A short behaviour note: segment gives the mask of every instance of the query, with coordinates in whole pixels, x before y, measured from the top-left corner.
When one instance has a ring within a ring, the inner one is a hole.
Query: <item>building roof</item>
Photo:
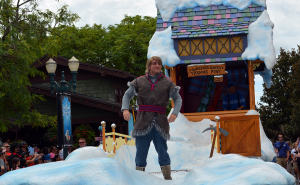
[[[106,110],[117,113],[119,113],[119,116],[123,116],[120,113],[121,105],[122,107],[121,103],[117,103],[112,101],[101,98],[97,98],[88,96],[84,94],[80,94],[72,92],[67,93],[72,95],[72,100],[70,101],[80,104],[101,109]],[[99,75],[104,76],[111,76],[116,77],[123,78],[123,80],[132,80],[137,77],[136,76],[131,74],[128,72],[116,69],[105,67],[104,67],[97,65],[80,62],[79,69],[91,72],[99,73]],[[44,86],[40,84],[34,83],[32,85],[28,87],[28,88],[30,92],[39,94],[55,98],[56,96],[55,94],[51,94],[51,90],[50,87]],[[36,62],[32,65],[38,69],[45,66],[46,62],[49,60],[50,56],[46,54],[46,55],[35,61]],[[61,56],[58,56],[52,59],[58,64],[56,65],[64,66],[68,66],[68,60],[70,60],[66,58]]]
[[[107,75],[112,76],[114,76],[122,78],[127,78],[134,79],[138,76],[133,75],[128,72],[112,68],[100,66],[101,65],[97,65],[81,62],[80,61],[79,69],[94,72],[99,73],[103,76]],[[51,57],[47,54],[42,57],[34,62],[33,65],[34,66],[37,68],[44,66],[49,59]],[[59,65],[68,66],[68,63],[69,59],[58,55],[57,57],[53,58],[56,62]]]
[[[172,18],[169,22],[164,22],[160,14],[159,9],[157,15],[157,20],[156,31],[162,31],[166,29],[170,26],[172,26],[172,39],[181,38],[201,37],[220,36],[225,35],[248,34],[248,26],[258,18],[262,13],[265,9],[265,7],[260,6],[253,4],[247,8],[243,10],[238,9],[233,7],[220,5],[221,6],[215,6],[211,5],[205,8],[198,6],[194,8],[189,9],[185,9],[176,11]]]
[[[72,92],[68,92],[72,97],[71,101],[76,103],[84,105],[102,109],[118,113],[120,113],[121,105],[120,103],[117,103],[110,101],[102,99],[90,97],[80,94]],[[31,84],[33,85],[28,87],[29,91],[33,93],[40,94],[51,97],[56,98],[56,96],[55,94],[51,94],[51,90],[49,87],[41,86],[43,85]]]

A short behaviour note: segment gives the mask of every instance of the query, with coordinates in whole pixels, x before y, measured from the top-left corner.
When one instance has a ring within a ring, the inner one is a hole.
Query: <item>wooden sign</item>
[[[217,75],[219,76],[214,76],[214,82],[223,82],[223,75]]]
[[[227,72],[225,70],[225,63],[220,63],[216,64],[207,64],[191,65],[187,66],[188,77],[201,76],[214,75],[218,75],[227,74]]]

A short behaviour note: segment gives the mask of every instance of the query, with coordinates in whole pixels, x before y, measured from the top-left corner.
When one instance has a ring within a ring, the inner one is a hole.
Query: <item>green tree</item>
[[[57,33],[59,35],[54,35],[51,37],[49,37],[49,40],[56,39],[58,38],[62,43],[58,46],[59,50],[57,51],[59,55],[69,58],[75,56],[79,61],[94,64],[105,65],[108,63],[106,55],[108,48],[105,42],[105,37],[107,33],[106,28],[101,25],[94,24],[93,26],[86,25],[86,26],[79,28],[72,26],[62,26],[58,28]]]
[[[300,129],[300,125],[298,120],[299,106],[299,96],[300,88],[299,83],[300,68],[299,70],[300,61],[300,57],[299,48],[297,53],[293,48],[291,52],[281,49],[280,54],[277,59],[277,63],[272,70],[273,71],[272,86],[268,89],[264,84],[264,93],[260,100],[261,100],[259,111],[261,120],[266,133],[268,137],[275,141],[279,133],[283,133],[285,135],[285,139],[295,141],[298,136],[299,138]]]
[[[132,17],[125,15],[125,18],[119,24],[108,26],[108,33],[106,38],[106,42],[108,47],[107,56],[109,63],[105,66],[112,67],[132,73],[138,75],[143,75],[145,71],[145,66],[147,59],[147,53],[150,40],[155,32],[156,28],[156,18],[146,16],[142,17],[138,15]]]
[[[290,101],[293,107],[292,112],[290,117],[291,121],[290,124],[285,127],[285,133],[287,133],[295,141],[297,137],[300,137],[300,46],[298,46],[298,50],[297,51],[293,50],[290,53],[291,58],[290,60],[292,61],[293,65],[291,76],[291,81],[286,83],[288,83],[288,90],[291,91],[291,99]]]
[[[38,0],[0,0],[0,60],[0,120],[0,131],[4,132],[14,123],[19,125],[30,124],[34,126],[45,126],[55,122],[56,118],[43,115],[36,111],[31,109],[34,104],[45,99],[42,96],[30,93],[26,87],[30,85],[29,76],[40,76],[45,77],[45,74],[32,67],[33,63],[47,52],[55,55],[57,52],[56,46],[61,42],[59,37],[55,40],[51,41],[47,40],[47,36],[55,34],[58,26],[65,25],[72,26],[74,22],[80,18],[77,15],[72,13],[64,6],[55,13],[48,10],[42,12],[38,7]]]
[[[138,75],[144,74],[148,48],[150,39],[151,39],[156,29],[156,18],[146,16],[142,17],[138,15],[133,17],[125,15],[125,17],[120,24],[111,25],[106,28],[101,25],[94,24],[93,26],[86,25],[86,26],[78,28],[74,26],[61,26],[57,28],[57,35],[52,34],[49,40],[58,40],[56,49],[58,54],[65,57],[70,58],[74,55],[80,61],[104,66],[131,72],[132,73]]]

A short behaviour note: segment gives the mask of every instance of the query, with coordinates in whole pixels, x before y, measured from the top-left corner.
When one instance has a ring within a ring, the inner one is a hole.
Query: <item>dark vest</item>
[[[169,104],[169,96],[170,92],[176,85],[168,78],[163,75],[159,78],[153,87],[153,85],[150,79],[149,79],[146,74],[145,76],[138,77],[137,79],[133,80],[131,84],[134,86],[137,93],[137,101],[138,105],[151,105],[165,107]],[[145,130],[148,126],[153,117],[156,116],[160,127],[167,133],[169,134],[169,124],[167,119],[167,115],[165,114],[153,112],[139,112],[137,115],[136,121],[134,125],[134,130]]]

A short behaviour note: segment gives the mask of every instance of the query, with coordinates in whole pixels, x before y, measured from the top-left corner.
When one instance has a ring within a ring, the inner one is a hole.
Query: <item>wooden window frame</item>
[[[124,94],[124,88],[120,86],[116,85],[115,86],[115,92],[114,90],[115,98],[115,103],[122,103],[122,101]],[[119,94],[116,94],[116,90],[118,93]]]
[[[194,60],[198,59],[215,58],[225,58],[236,57],[240,57],[241,55],[245,50],[247,46],[247,35],[241,34],[243,35],[232,35],[224,36],[206,37],[202,37],[184,38],[174,39],[174,48],[177,54],[181,60]],[[241,37],[243,44],[243,51],[238,53],[231,53],[234,51],[231,51],[231,42],[233,37]],[[205,39],[215,39],[216,45],[216,53],[218,54],[206,54],[204,46]],[[180,56],[179,53],[178,47],[179,41],[183,41],[184,40],[188,40],[190,45],[189,47],[190,49],[189,56]],[[194,40],[203,40],[201,41],[203,44],[203,50],[202,48],[203,54],[201,55],[193,55],[191,44],[191,42]],[[220,39],[221,38],[228,38],[229,44],[229,53],[219,54],[218,51],[219,53],[218,45],[219,43],[218,39]]]

